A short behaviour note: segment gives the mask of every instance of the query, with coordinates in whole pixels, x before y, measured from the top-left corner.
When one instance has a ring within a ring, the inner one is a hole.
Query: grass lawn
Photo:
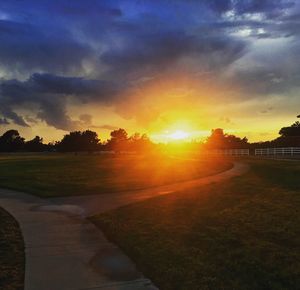
[[[120,246],[137,264],[139,269],[162,290],[225,289],[269,289],[276,290],[300,288],[300,162],[278,161],[250,161],[252,169],[245,175],[217,184],[210,185],[184,192],[162,196],[127,206],[92,218],[93,222],[101,228],[109,238]]]
[[[0,290],[19,290],[24,289],[24,265],[25,261],[24,254],[24,245],[23,240],[20,229],[18,224],[12,216],[0,207]]]
[[[14,189],[35,194],[43,197],[76,195],[105,193],[150,187],[209,175],[226,170],[232,167],[231,163],[225,160],[203,159],[199,161],[175,159],[157,155],[143,156],[115,155],[90,155],[54,154],[14,154],[0,155],[0,187]]]

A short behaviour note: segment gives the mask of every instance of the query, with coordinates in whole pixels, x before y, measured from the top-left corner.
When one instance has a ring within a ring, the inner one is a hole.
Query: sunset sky
[[[211,128],[224,128],[225,132],[248,137],[250,141],[267,140],[277,137],[280,128],[291,124],[300,113],[300,1],[243,0],[171,0],[152,1],[140,0],[123,1],[69,0],[0,0],[0,134],[13,127],[28,139],[40,134],[47,141],[57,140],[69,131],[88,129],[96,131],[102,140],[107,139],[110,131],[120,127],[125,128],[130,134],[136,132],[147,133],[154,141],[165,141],[182,133],[190,139],[200,139],[210,134]]]

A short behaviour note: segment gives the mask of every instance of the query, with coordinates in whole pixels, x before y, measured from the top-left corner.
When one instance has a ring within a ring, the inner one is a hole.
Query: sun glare
[[[180,140],[187,139],[189,136],[190,135],[186,132],[179,130],[176,131],[170,134],[170,139],[175,140]]]

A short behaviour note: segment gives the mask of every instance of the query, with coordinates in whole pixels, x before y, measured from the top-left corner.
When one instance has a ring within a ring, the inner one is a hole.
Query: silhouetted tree
[[[152,149],[153,148],[153,144],[150,139],[146,134],[134,133],[133,135],[129,137],[128,144],[129,149],[135,151],[148,151]]]
[[[68,134],[64,135],[63,139],[59,142],[56,143],[56,148],[57,146],[58,151],[68,152],[81,151],[80,138],[81,140],[81,132],[79,131],[73,131],[75,132],[71,132]]]
[[[90,151],[89,152],[95,151],[98,149],[99,141],[100,141],[97,134],[98,133],[88,130],[82,132],[78,131],[70,132],[69,134],[65,135],[61,141],[56,144],[56,148],[60,151],[65,152]]]
[[[108,140],[106,146],[109,150],[120,151],[129,149],[128,148],[128,134],[124,129],[120,128],[121,129],[115,130],[110,133],[111,139]]]
[[[212,149],[230,149],[245,148],[249,145],[247,137],[241,138],[234,135],[224,134],[224,133],[223,129],[219,128],[212,130],[211,136],[208,137],[205,144],[205,147]]]
[[[96,132],[88,130],[82,132],[81,139],[82,137],[82,145],[84,149],[90,152],[95,151],[99,148],[98,147],[100,140],[98,137],[98,135]]]
[[[292,127],[300,127],[300,122],[298,121],[295,122],[295,123],[290,126]]]
[[[53,141],[52,142],[48,142],[45,146],[46,146],[46,150],[52,152],[58,151],[57,150],[57,143],[59,142]]]
[[[270,141],[252,143],[251,146],[253,149],[256,148],[280,147],[300,147],[300,122],[296,120],[292,125],[285,127],[281,128],[279,132],[280,136],[280,137]],[[300,118],[300,115],[298,115],[297,118]]]
[[[280,129],[279,134],[284,137],[300,136],[300,122],[298,121],[292,124],[292,125],[288,127],[284,127]]]
[[[11,152],[20,151],[25,148],[24,147],[25,141],[24,143],[24,138],[20,136],[19,132],[16,130],[9,130],[3,134],[0,138],[0,151],[5,152]]]
[[[24,145],[25,151],[32,152],[39,152],[46,151],[47,149],[47,145],[43,144],[43,138],[36,136],[36,137],[29,141],[25,142],[25,147]]]
[[[120,129],[112,131],[110,134],[112,139],[114,139],[120,141],[126,141],[128,138],[128,134],[124,129],[120,128]]]
[[[206,141],[207,146],[211,148],[223,148],[224,146],[225,135],[223,129],[219,128],[215,129],[212,129],[211,134],[212,135],[208,137]]]

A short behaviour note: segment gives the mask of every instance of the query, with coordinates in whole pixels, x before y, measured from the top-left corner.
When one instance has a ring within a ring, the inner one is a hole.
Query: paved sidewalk
[[[156,289],[149,280],[144,277],[135,267],[128,257],[123,254],[116,246],[109,242],[99,230],[91,223],[77,216],[71,216],[61,213],[39,210],[45,206],[49,206],[51,202],[29,195],[13,191],[0,189],[0,206],[5,208],[18,220],[24,237],[26,261],[25,270],[25,290],[81,290],[85,289],[94,290],[102,289],[111,290],[148,290]]]
[[[83,217],[105,211],[124,205],[152,197],[210,183],[218,182],[245,173],[248,168],[247,164],[235,163],[233,168],[223,173],[190,181],[148,189],[121,193],[105,194],[76,197],[49,199],[43,199],[27,194],[9,190],[0,189],[0,205],[12,214],[19,222],[24,237],[26,254],[25,277],[25,290],[95,290],[99,289],[114,290],[151,290],[157,288],[137,270],[133,262],[114,245],[107,240],[100,230]]]

